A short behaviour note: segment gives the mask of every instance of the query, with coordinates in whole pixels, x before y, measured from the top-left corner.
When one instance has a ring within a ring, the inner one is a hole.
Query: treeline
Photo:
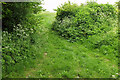
[[[11,77],[8,74],[21,71],[23,69],[27,66],[25,65],[28,64],[37,56],[34,55],[36,55],[35,51],[36,51],[33,46],[35,44],[35,40],[33,36],[35,34],[37,25],[37,20],[34,15],[34,14],[38,14],[37,13],[44,10],[41,5],[42,4],[42,0],[39,2],[3,2],[2,5],[2,30],[3,28],[2,35],[2,76],[5,77]],[[21,64],[22,63],[24,64]]]

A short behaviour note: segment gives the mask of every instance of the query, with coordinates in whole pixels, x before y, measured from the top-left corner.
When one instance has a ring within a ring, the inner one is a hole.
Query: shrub
[[[109,16],[114,18],[118,17],[116,15],[116,10],[114,6],[110,4],[99,4],[95,2],[87,2],[87,6],[95,10],[97,15],[97,16],[101,17],[100,14],[101,16],[101,11],[105,16]]]
[[[91,36],[99,33],[108,32],[110,30],[111,20],[115,19],[117,18],[116,14],[115,9],[112,5],[108,4],[98,4],[95,2],[87,2],[87,4],[85,5],[81,5],[79,6],[75,4],[72,4],[69,2],[70,3],[66,3],[58,8],[56,11],[57,11],[56,21],[53,24],[53,29],[57,31],[60,35],[71,41],[83,40],[83,38],[87,38]]]
[[[17,24],[20,24],[26,22],[24,21],[28,21],[28,16],[26,16],[33,13],[37,13],[37,12],[42,10],[42,7],[38,5],[41,5],[41,0],[40,0],[39,4],[38,2],[6,2],[5,4],[5,1],[2,5],[2,21],[3,19],[2,24],[3,27],[1,28],[5,31],[12,32],[13,30],[13,26],[17,26]]]
[[[41,18],[40,16],[39,19],[36,15],[36,13],[41,11],[42,9],[41,5],[40,7],[41,1],[40,3],[36,2],[27,2],[23,3],[19,2],[14,2],[8,3],[10,2],[4,2],[2,6],[3,6],[2,12],[3,12],[2,18],[3,22],[2,41],[2,70],[3,75],[1,76],[5,77],[9,76],[12,73],[22,71],[24,71],[20,69],[23,69],[30,63],[36,58],[36,50],[34,45],[36,40],[35,39],[36,31],[38,28],[38,23],[40,22]]]
[[[15,64],[26,60],[30,58],[33,59],[31,58],[35,58],[35,50],[31,48],[33,47],[29,46],[31,45],[31,36],[33,33],[34,32],[32,28],[31,29],[25,28],[24,28],[19,24],[13,28],[14,30],[14,32],[10,33],[6,32],[8,31],[3,31],[2,34],[2,63],[3,67],[2,65],[3,72],[3,76],[5,76],[5,75],[10,73],[12,71],[8,68],[11,66],[14,66]]]
[[[68,17],[75,16],[75,15],[78,10],[78,6],[79,5],[70,3],[70,0],[69,2],[64,4],[65,5],[62,5],[59,7],[58,8],[56,11],[57,11],[57,15],[56,18],[57,20],[61,20],[65,17]]]

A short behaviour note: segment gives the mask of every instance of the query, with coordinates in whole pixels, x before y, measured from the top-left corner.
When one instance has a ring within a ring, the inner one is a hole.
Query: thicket
[[[65,3],[56,9],[57,12],[56,19],[53,24],[53,25],[52,29],[56,31],[57,31],[58,34],[66,39],[71,42],[76,42],[76,41],[80,42],[86,46],[87,48],[97,50],[110,58],[114,57],[118,57],[118,36],[117,31],[118,21],[116,8],[113,5],[109,4],[99,4],[95,2],[87,2],[86,4],[82,4],[79,6],[73,3],[67,2],[69,3]]]
[[[111,21],[117,18],[115,6],[114,8],[113,5],[107,4],[99,4],[95,2],[87,2],[87,4],[83,4],[79,6],[76,4],[75,4],[68,2],[61,6],[56,10],[57,12],[56,20],[53,24],[53,29],[57,31],[60,35],[71,41],[83,40],[82,39],[83,37],[88,38],[90,36],[100,33],[105,32],[105,33],[109,31],[110,29],[110,25],[112,24]]]
[[[29,65],[31,61],[36,58],[35,55],[36,55],[36,51],[34,47],[33,47],[36,42],[35,43],[34,35],[36,32],[38,21],[38,19],[41,20],[41,18],[35,18],[35,14],[43,10],[41,6],[41,2],[37,3],[39,2],[7,2],[2,4],[2,12],[3,10],[2,19],[3,20],[2,23],[3,24],[2,27],[3,28],[2,35],[2,77],[8,77],[8,74],[15,72],[20,71],[25,68],[28,63]],[[15,65],[21,65],[21,68]],[[22,63],[24,64],[21,64]]]
[[[38,5],[41,5],[43,3],[41,2],[37,3],[39,2],[8,2],[6,3],[2,3],[2,27],[3,31],[7,31],[12,32],[13,30],[13,26],[17,26],[17,24],[22,24],[28,20],[28,17],[34,13],[38,13],[37,12],[42,10],[42,7]]]

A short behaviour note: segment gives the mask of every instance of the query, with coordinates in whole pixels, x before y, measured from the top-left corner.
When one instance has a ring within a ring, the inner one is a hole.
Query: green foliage
[[[14,27],[13,30],[14,28],[14,32],[10,33],[6,32],[8,31],[3,31],[2,34],[2,58],[3,56],[2,61],[2,63],[3,67],[2,65],[3,72],[3,76],[4,76],[12,71],[8,69],[10,68],[8,67],[15,65],[17,63],[22,62],[28,59],[29,58],[35,58],[35,52],[34,54],[35,50],[30,46],[31,44],[31,36],[33,33],[33,29],[22,28],[22,27],[19,23],[19,25]]]
[[[102,42],[101,39],[105,39],[105,41],[108,41],[108,39],[112,40],[113,35],[116,36],[116,35],[112,34],[115,32],[112,32],[106,35],[104,34],[94,35],[94,39],[90,39],[84,42],[84,44],[82,44],[78,42],[71,43],[67,41],[62,37],[58,36],[56,32],[51,30],[52,25],[51,24],[53,20],[54,22],[54,14],[46,12],[45,12],[43,13],[42,14],[43,19],[43,23],[39,29],[37,30],[40,31],[38,35],[38,51],[36,51],[40,54],[43,54],[43,58],[42,59],[38,58],[36,61],[36,67],[34,68],[32,68],[25,72],[25,78],[26,76],[29,78],[112,78],[112,75],[115,75],[115,77],[117,76],[116,73],[118,73],[118,69],[117,58],[113,58],[114,55],[109,56],[103,55],[102,48],[101,51],[96,51],[98,50],[93,48],[96,48],[92,46],[88,47],[91,43],[91,46],[93,44],[92,41],[96,43],[100,41]],[[107,46],[107,45],[105,42],[101,43]],[[44,53],[48,53],[47,54],[45,57]],[[104,49],[103,47],[103,51],[108,49]],[[66,22],[70,20],[65,19],[68,20],[64,22]],[[113,39],[116,40],[117,40],[117,38]],[[113,53],[111,51],[110,55],[111,54]],[[39,13],[38,16],[40,15]],[[109,51],[108,53],[109,55]],[[20,75],[19,73],[18,75]],[[112,48],[111,50],[112,51]]]
[[[118,56],[118,35],[116,31],[118,30],[114,31],[116,32],[111,32],[111,31],[105,34],[104,33],[102,34],[97,34],[93,36],[88,38],[89,39],[84,39],[83,45],[84,45],[88,48],[96,50],[99,52],[101,52],[102,55],[106,56],[110,59],[114,59],[113,60],[117,58]]]
[[[58,36],[56,32],[52,30],[51,29],[53,20],[54,22],[55,13],[45,12],[42,13],[38,14],[35,14],[35,18],[43,18],[42,22],[38,19],[38,25],[35,26],[37,26],[36,33],[33,37],[35,37],[37,43],[32,46],[36,49],[36,52],[34,52],[36,58],[37,59],[30,59],[27,58],[24,63],[27,64],[29,63],[29,60],[34,60],[34,63],[35,61],[34,67],[30,68],[26,67],[26,65],[21,65],[21,64],[13,67],[13,65],[11,66],[9,66],[9,72],[11,69],[12,73],[11,71],[7,76],[9,78],[53,78],[113,78],[112,76],[118,77],[118,62],[117,58],[113,58],[115,57],[113,50],[117,45],[112,48],[110,45],[114,45],[117,44],[117,35],[116,30],[111,29],[111,31],[105,34],[104,33],[100,34],[97,34],[92,36],[87,39],[86,40],[85,38],[83,43],[77,42],[71,43],[67,41],[62,37]],[[103,51],[104,53],[106,49],[107,50],[107,54],[105,55],[103,55]],[[30,63],[29,66],[33,66],[33,63]],[[113,22],[114,24],[110,25],[113,26],[117,23]],[[47,53],[47,55],[44,55],[44,53]],[[111,55],[106,55],[110,53]],[[37,55],[40,54],[40,56]],[[16,68],[16,70],[13,69]],[[66,20],[68,19],[67,17]],[[101,45],[100,47],[99,44]],[[105,44],[103,45],[100,44]],[[21,74],[20,72],[21,70]]]
[[[74,16],[75,16],[75,15],[78,10],[76,9],[78,9],[78,5],[76,4],[71,4],[69,0],[69,2],[64,4],[65,5],[61,5],[60,8],[59,6],[57,10],[54,10],[58,12],[57,13],[56,19],[61,20],[65,17],[70,17],[71,15]]]
[[[117,18],[116,11],[114,7],[112,5],[108,4],[99,4],[95,2],[87,2],[87,4],[85,5],[81,5],[79,6],[75,4],[71,4],[70,2],[68,3],[66,3],[58,8],[56,11],[57,11],[56,21],[53,24],[53,29],[57,31],[60,35],[69,40],[73,42],[79,40],[83,40],[83,38],[87,38],[93,35],[100,33],[105,33],[109,31],[111,29],[109,28],[112,23],[111,22],[112,20]]]
[[[34,36],[36,33],[37,28],[38,30],[38,22],[39,24],[41,20],[40,16],[38,19],[35,15],[35,13],[40,12],[42,7],[38,6],[39,5],[42,3],[32,2],[20,3],[14,2],[16,3],[3,3],[3,24],[2,41],[2,63],[3,77],[7,77],[7,75],[13,72],[13,73],[18,71],[18,72],[22,69],[23,72],[26,65],[28,66],[29,63],[32,63],[32,60],[36,58],[37,52],[36,54],[36,50],[34,46],[36,43],[36,41]]]
[[[3,31],[2,37],[3,45],[2,43],[3,58],[2,62],[3,66],[2,65],[3,71],[3,77],[6,78],[6,77],[11,78],[21,78],[19,77],[26,78],[57,78],[55,77],[62,78],[112,78],[112,76],[118,76],[118,59],[117,61],[118,54],[118,45],[117,38],[118,40],[117,29],[117,23],[116,19],[112,19],[115,18],[110,15],[111,16],[104,16],[108,13],[102,13],[100,12],[97,14],[94,8],[91,8],[87,5],[82,5],[74,8],[78,8],[75,15],[73,11],[70,15],[69,12],[69,8],[67,11],[67,6],[65,10],[65,15],[59,15],[56,19],[53,25],[53,29],[57,31],[62,37],[59,37],[55,31],[51,30],[52,24],[54,20],[55,14],[47,12],[39,13],[31,15],[27,15],[28,21],[24,22],[24,25],[18,24],[13,28],[13,32],[9,33],[7,31]],[[78,39],[78,42],[70,43],[69,41],[77,41]],[[28,65],[31,66],[35,65],[33,66],[35,67],[29,68],[28,69]],[[67,42],[63,37],[68,38]],[[60,10],[60,14],[64,14]],[[35,61],[32,64],[31,61]],[[59,17],[62,16],[62,18]],[[44,54],[47,53],[47,55]],[[70,3],[69,4],[71,7]],[[66,15],[68,14],[69,16]],[[40,19],[42,18],[43,20]],[[23,63],[25,64],[20,64]]]
[[[41,2],[37,3],[39,2],[5,2],[7,3],[3,3],[2,6],[2,17],[3,23],[2,21],[3,25],[2,23],[3,29],[4,30],[8,30],[6,31],[12,32],[13,30],[13,26],[16,26],[18,24],[25,23],[23,22],[28,21],[28,16],[27,15],[29,14],[36,13],[42,10],[42,7],[38,5],[41,5]]]
[[[105,16],[109,16],[114,18],[118,17],[116,15],[116,11],[114,6],[110,4],[99,4],[95,2],[87,2],[87,4],[89,7],[94,9],[97,13],[97,15],[101,17],[100,14],[101,16],[101,11]]]
[[[92,53],[97,57],[100,58],[100,56],[104,56],[106,58],[113,61],[117,61],[119,56],[118,55],[118,37],[117,26],[118,28],[117,13],[116,9],[113,5],[107,4],[99,4],[95,2],[87,2],[87,4],[78,6],[76,8],[72,8],[70,7],[74,4],[66,3],[60,7],[59,7],[57,11],[56,20],[54,21],[52,29],[58,33],[58,34],[66,39],[71,42],[77,42],[77,40],[80,44],[78,45],[84,45],[84,47],[90,49],[88,50],[98,51],[96,52],[88,53],[87,55],[92,55]],[[105,68],[102,68],[105,70],[99,70],[100,68],[96,71],[101,74],[105,74],[106,76],[106,72],[107,72]],[[89,73],[80,73],[85,75],[90,74],[90,73],[89,70],[84,71]],[[69,10],[66,9],[70,8],[74,10],[70,11],[74,14],[69,14]],[[63,16],[62,11],[64,12],[64,10],[66,10],[66,13],[63,13],[68,15]],[[67,5],[66,4],[70,6],[68,6],[64,8],[65,7],[62,7]],[[88,59],[88,63],[86,62],[84,62],[88,64],[89,64],[89,60]],[[86,77],[90,77],[90,75],[88,76],[83,76]],[[100,66],[100,65],[95,62],[96,64]],[[85,63],[80,64],[82,65]],[[86,57],[85,61],[87,59]],[[91,68],[92,67],[88,66],[89,67]],[[108,76],[110,74],[109,72]],[[59,12],[59,16],[58,14]],[[99,56],[97,56],[98,54]],[[70,61],[72,61],[71,59]],[[76,12],[73,12],[74,11]],[[81,61],[82,63],[82,60]],[[91,74],[92,76],[92,73]],[[68,13],[67,12],[68,11]]]

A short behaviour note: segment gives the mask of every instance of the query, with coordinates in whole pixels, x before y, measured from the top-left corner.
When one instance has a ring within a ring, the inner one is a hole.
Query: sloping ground
[[[61,37],[58,36],[55,32],[50,29],[52,25],[53,20],[54,22],[55,13],[43,12],[45,13],[37,14],[36,17],[43,17],[43,19],[42,23],[38,24],[38,34],[36,35],[35,36],[37,42],[38,43],[34,46],[37,51],[38,56],[36,60],[34,61],[36,62],[33,68],[25,70],[22,76],[18,74],[18,75],[14,77],[22,77],[24,76],[26,78],[59,78],[63,77],[72,78],[108,78],[116,76],[117,77],[116,73],[119,73],[117,72],[118,70],[117,61],[113,60],[112,61],[104,56],[99,52],[85,47],[85,45],[83,45],[77,42],[75,43],[71,43]]]

